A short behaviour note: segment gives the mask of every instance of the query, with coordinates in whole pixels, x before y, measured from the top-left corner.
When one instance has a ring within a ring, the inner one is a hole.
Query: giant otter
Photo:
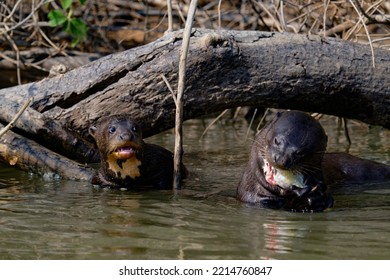
[[[127,116],[111,116],[102,119],[95,125],[90,127],[89,132],[95,139],[101,158],[101,165],[99,170],[92,180],[92,184],[101,185],[112,187],[122,187],[131,188],[143,186],[150,186],[161,189],[171,188],[173,181],[173,154],[164,148],[157,145],[145,143],[142,138],[142,134],[141,127]],[[184,166],[183,166],[183,175],[187,174]]]
[[[295,111],[278,112],[274,118],[257,135],[251,150],[249,161],[242,174],[237,190],[237,198],[242,201],[273,208],[281,208],[296,211],[321,211],[333,205],[333,199],[327,192],[327,185],[337,182],[364,182],[390,179],[390,166],[358,158],[345,153],[325,153],[327,142],[327,137],[323,128],[317,121],[306,113]]]

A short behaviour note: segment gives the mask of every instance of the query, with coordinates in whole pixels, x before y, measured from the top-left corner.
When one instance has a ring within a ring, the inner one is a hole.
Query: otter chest
[[[121,160],[114,158],[108,158],[107,161],[108,165],[108,169],[115,173],[117,177],[124,179],[127,177],[129,177],[133,179],[140,176],[140,172],[139,167],[141,165],[141,161],[136,158],[137,157],[132,157],[132,158],[125,160]]]

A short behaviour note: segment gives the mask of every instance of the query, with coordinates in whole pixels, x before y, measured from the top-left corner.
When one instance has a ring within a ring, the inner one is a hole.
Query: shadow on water
[[[390,259],[390,183],[359,186],[334,186],[331,190],[335,199],[335,208],[321,213],[296,213],[256,208],[234,200],[235,190],[242,169],[248,157],[251,141],[244,141],[247,127],[245,122],[232,123],[225,121],[217,123],[205,137],[201,138],[205,125],[199,119],[185,123],[185,162],[192,175],[184,181],[184,188],[175,195],[170,191],[158,191],[136,192],[101,189],[86,183],[58,180],[49,180],[4,166],[0,166],[0,259]],[[389,132],[353,125],[351,133],[354,142],[350,150],[352,154],[389,163]],[[345,143],[342,134],[333,129],[335,125],[324,122],[330,141],[330,150],[343,150]],[[169,131],[146,140],[173,149],[173,133]]]

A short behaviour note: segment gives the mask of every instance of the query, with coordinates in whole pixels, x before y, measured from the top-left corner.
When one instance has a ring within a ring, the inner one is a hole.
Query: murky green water
[[[244,141],[248,125],[243,121],[231,122],[226,120],[218,122],[202,140],[201,135],[209,120],[203,121],[188,121],[185,126],[185,163],[192,174],[185,182],[184,190],[175,195],[170,191],[130,192],[95,188],[89,184],[69,181],[46,181],[38,176],[25,173],[0,165],[0,259],[270,259],[390,259],[390,183],[362,186],[353,186],[333,189],[336,207],[323,213],[298,213],[252,208],[235,200],[233,196],[242,169],[247,159],[251,140]],[[350,153],[390,164],[390,132],[351,124],[351,136],[353,143]],[[345,150],[345,138],[333,119],[324,122],[330,141],[329,150]],[[146,140],[173,149],[173,133],[169,131]],[[248,138],[254,138],[252,131]]]

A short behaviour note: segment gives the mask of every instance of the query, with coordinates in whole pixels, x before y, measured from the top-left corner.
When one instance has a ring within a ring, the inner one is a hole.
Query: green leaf
[[[68,32],[72,35],[83,40],[86,36],[88,28],[85,22],[82,20],[78,18],[74,18],[70,20],[68,27]]]
[[[84,5],[85,4],[87,0],[79,0],[80,4]]]
[[[75,47],[78,43],[86,38],[86,33],[87,35],[88,28],[86,24],[83,20],[76,18],[74,18],[67,22],[67,24],[65,30],[67,32],[74,37],[71,43],[71,48]]]
[[[48,26],[55,27],[60,26],[64,24],[67,20],[66,16],[64,15],[62,11],[58,10],[53,10],[49,12],[48,16],[49,20],[48,24],[50,25]]]
[[[78,38],[74,38],[71,43],[71,48],[74,48],[80,41],[80,39]]]
[[[67,10],[72,4],[73,0],[61,0],[61,5],[64,10]]]

